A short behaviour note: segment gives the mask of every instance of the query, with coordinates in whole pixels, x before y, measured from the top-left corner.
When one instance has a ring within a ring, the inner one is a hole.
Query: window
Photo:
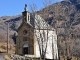
[[[23,33],[25,36],[27,34],[27,30],[24,30]]]
[[[25,37],[24,36],[23,41],[27,41],[27,37]]]

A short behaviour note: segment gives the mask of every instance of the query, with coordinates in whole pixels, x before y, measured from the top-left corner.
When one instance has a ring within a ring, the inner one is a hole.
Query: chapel
[[[47,60],[48,59],[58,59],[58,54],[57,41],[57,37],[56,30],[51,26],[39,15],[35,14],[31,14],[28,12],[27,5],[25,5],[24,11],[22,13],[22,18],[23,16],[22,22],[18,28],[17,31],[18,34],[16,38],[16,54],[21,55],[28,55],[36,57],[40,57],[40,51],[41,53],[46,51],[46,56],[45,54]]]
[[[22,55],[27,54],[33,54],[34,56],[35,52],[35,50],[34,41],[35,43],[34,38],[34,29],[32,25],[30,23],[30,13],[28,11],[27,6],[25,6],[24,11],[23,13],[22,11],[23,18],[22,22],[18,29],[17,30],[18,36],[17,34],[16,41],[16,54]]]

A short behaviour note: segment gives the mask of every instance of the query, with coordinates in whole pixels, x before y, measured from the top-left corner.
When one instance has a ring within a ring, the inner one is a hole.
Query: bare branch
[[[37,9],[36,3],[35,5],[34,3],[30,5],[30,9],[32,13],[34,13],[38,10]]]
[[[47,7],[52,4],[52,0],[43,0],[43,3],[44,7]]]

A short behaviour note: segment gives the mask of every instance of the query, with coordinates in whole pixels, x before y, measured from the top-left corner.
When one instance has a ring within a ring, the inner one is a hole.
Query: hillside
[[[18,16],[4,16],[0,17],[0,42],[6,42],[7,40],[7,27],[9,22],[9,31],[10,39],[10,43],[13,43],[12,37],[16,31],[16,30],[19,26],[22,21],[22,16],[20,15],[16,15]]]
[[[36,12],[39,14],[51,25],[57,30],[58,37],[58,41],[59,49],[61,50],[60,54],[64,55],[64,51],[66,51],[66,49],[65,45],[67,45],[67,49],[71,51],[69,52],[73,55],[78,56],[80,57],[79,55],[80,51],[79,52],[80,48],[79,45],[80,47],[80,32],[79,34],[80,28],[80,0],[65,0],[60,2],[59,2],[47,7],[43,9],[39,12]]]
[[[80,14],[80,2],[79,4],[80,1],[77,2],[77,0],[72,0],[74,1],[70,0],[66,0],[58,3],[56,3],[48,7],[43,9],[39,12],[37,13],[41,14],[41,16],[47,20],[48,20],[49,24],[53,25],[55,22],[55,21],[59,21],[57,22],[56,22],[59,26],[60,28],[60,26],[63,27],[63,26],[66,20],[67,22],[68,23],[73,25],[71,26],[76,26],[79,25],[80,21],[79,19],[80,19],[79,15],[80,16],[79,12]],[[75,3],[74,4],[74,2],[75,2]],[[46,12],[46,13],[45,14],[45,12]],[[46,19],[46,17],[47,17],[47,18]],[[80,26],[78,26],[78,27],[79,27]]]
[[[60,2],[59,2],[49,6],[37,12],[40,16],[41,16],[51,25],[57,30],[58,39],[58,43],[60,51],[61,51],[60,54],[62,55],[64,54],[64,50],[66,50],[65,45],[65,40],[67,43],[68,48],[67,46],[68,50],[70,47],[70,53],[73,55],[78,56],[80,57],[79,55],[80,53],[79,49],[80,51],[80,46],[79,48],[80,44],[80,32],[79,34],[80,28],[80,0],[65,0]],[[7,23],[11,24],[10,25],[10,38],[11,38],[15,31],[19,26],[22,21],[22,16],[20,15],[16,16],[6,16],[0,17],[0,34],[1,32],[0,37],[0,41],[6,42],[4,41],[6,41],[6,37],[7,33],[6,35],[7,31]],[[12,43],[12,38],[11,41]]]

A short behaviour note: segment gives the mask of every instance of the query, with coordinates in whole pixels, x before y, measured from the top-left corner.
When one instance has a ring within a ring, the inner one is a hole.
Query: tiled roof
[[[31,25],[33,25],[35,29],[45,29],[56,30],[51,26],[39,15],[35,14],[34,19],[34,21],[30,21],[35,23]],[[33,20],[33,19],[32,18],[32,20]]]

